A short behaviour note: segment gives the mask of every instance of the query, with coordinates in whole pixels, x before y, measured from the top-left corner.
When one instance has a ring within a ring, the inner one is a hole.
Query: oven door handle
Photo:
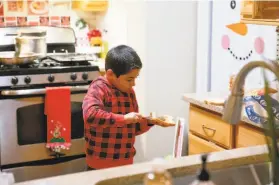
[[[6,96],[14,96],[31,95],[42,95],[46,94],[46,88],[42,88],[38,89],[30,89],[14,90],[5,90],[1,91],[1,95]],[[72,86],[70,87],[70,91],[72,92],[87,91],[89,87],[89,85],[86,85],[82,86]]]

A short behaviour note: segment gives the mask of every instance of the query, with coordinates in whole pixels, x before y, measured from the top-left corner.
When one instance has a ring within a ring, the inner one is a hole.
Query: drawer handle
[[[202,125],[202,127],[205,133],[208,135],[209,134],[205,131],[208,130],[212,131],[211,137],[213,137],[216,131],[216,129],[208,127],[204,125]]]

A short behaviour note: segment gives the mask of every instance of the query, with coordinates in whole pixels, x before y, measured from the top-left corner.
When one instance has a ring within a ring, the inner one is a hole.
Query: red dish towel
[[[51,149],[54,151],[58,152],[62,149],[69,149],[71,145],[71,110],[70,91],[70,87],[46,87],[45,106],[45,115],[47,115],[47,143],[46,147]]]

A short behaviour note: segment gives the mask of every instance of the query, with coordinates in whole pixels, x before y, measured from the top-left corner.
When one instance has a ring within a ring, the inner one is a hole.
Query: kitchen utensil
[[[22,29],[18,31],[18,34],[16,38],[15,39],[16,45],[15,43],[16,56],[20,55],[21,54],[30,53],[32,52],[38,54],[38,57],[45,57],[47,52],[46,35],[46,30],[36,29],[32,29],[28,28],[30,29]]]
[[[35,62],[35,60],[39,58],[38,54],[30,52],[28,53],[20,54],[17,56],[15,56],[15,52],[11,51],[12,52],[0,52],[0,63],[6,65],[18,65],[31,64]]]

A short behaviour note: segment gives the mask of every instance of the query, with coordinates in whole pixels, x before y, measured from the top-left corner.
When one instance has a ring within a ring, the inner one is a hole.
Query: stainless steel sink
[[[218,170],[210,170],[211,175],[213,182],[217,185],[266,185],[270,183],[269,167],[268,163],[259,163],[261,164],[248,165],[237,167],[229,168]],[[97,183],[96,185],[135,185],[143,185],[142,181],[144,174],[140,174],[138,175],[130,176],[104,180]],[[182,168],[178,168],[169,170],[173,177],[174,185],[188,185],[196,178],[196,174],[186,174],[182,172],[185,171],[184,167]]]

